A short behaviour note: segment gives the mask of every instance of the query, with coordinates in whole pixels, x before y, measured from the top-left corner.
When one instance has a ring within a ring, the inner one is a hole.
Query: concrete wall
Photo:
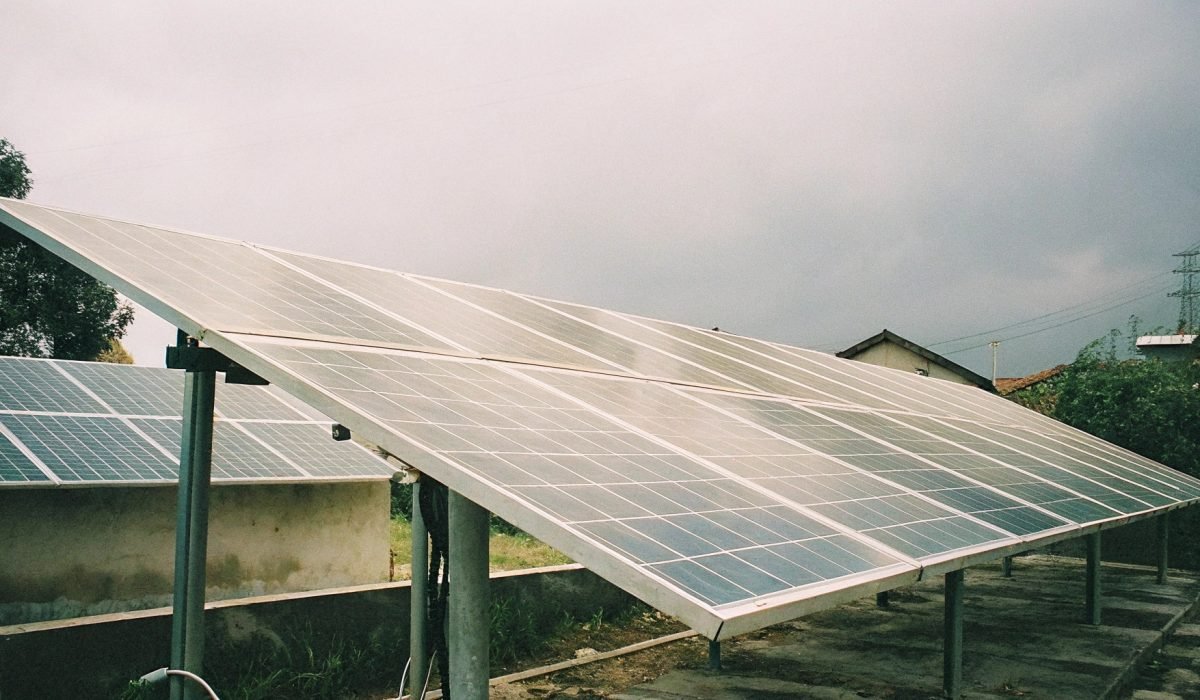
[[[0,625],[169,605],[173,574],[176,491],[175,487],[104,488],[0,490]],[[207,576],[209,599],[308,590],[386,581],[388,576],[389,487],[386,481],[369,482],[279,485],[223,485],[212,488]]]
[[[160,609],[0,628],[0,699],[117,697],[128,681],[167,664],[169,658],[170,610]],[[255,639],[283,647],[290,653],[305,653],[307,649],[328,646],[333,639],[351,645],[384,644],[395,656],[390,676],[379,681],[396,685],[408,655],[409,604],[411,594],[408,583],[393,583],[343,590],[269,596],[209,603],[205,614],[207,668],[237,662],[236,654]],[[567,615],[584,621],[601,609],[607,618],[633,605],[635,599],[577,564],[493,575],[489,586],[493,602],[506,600],[529,616],[536,629],[553,629]]]
[[[924,371],[929,376],[974,386],[974,384],[956,373],[946,369],[905,348],[885,340],[852,357],[854,360],[914,373],[919,369]]]

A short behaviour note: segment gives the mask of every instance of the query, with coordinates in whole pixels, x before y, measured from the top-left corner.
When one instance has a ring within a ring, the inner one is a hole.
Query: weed
[[[531,612],[527,609],[506,598],[492,602],[490,614],[489,654],[493,668],[497,669],[537,652],[542,646],[547,638],[546,631],[538,627]]]

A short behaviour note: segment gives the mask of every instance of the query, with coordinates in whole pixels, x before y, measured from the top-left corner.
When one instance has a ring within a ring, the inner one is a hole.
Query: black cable
[[[434,650],[433,656],[436,661],[444,699],[450,700],[450,660],[446,630],[449,592],[448,569],[449,565],[448,490],[446,486],[427,476],[423,476],[419,496],[421,514],[431,541],[429,567],[427,575],[428,607],[427,625],[429,641]]]

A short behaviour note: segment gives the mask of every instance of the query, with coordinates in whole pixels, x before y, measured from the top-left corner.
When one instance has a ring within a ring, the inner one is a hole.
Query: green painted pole
[[[428,575],[429,543],[428,534],[420,508],[420,492],[421,484],[419,479],[413,484],[412,495],[411,541],[412,550],[410,620],[410,697],[419,699],[427,678],[429,660],[427,648],[428,602]]]
[[[1012,574],[1013,556],[1007,556],[1002,559],[1002,576],[1005,578],[1011,578]]]
[[[1086,617],[1088,624],[1101,625],[1102,597],[1100,572],[1101,552],[1101,541],[1099,531],[1086,536],[1087,553],[1086,568]]]
[[[1157,565],[1157,584],[1164,584],[1167,582],[1169,531],[1169,513],[1165,513],[1157,518],[1157,544],[1158,548]]]
[[[889,591],[880,591],[875,594],[876,606],[879,608],[888,608],[890,605]]]
[[[201,675],[203,670],[204,638],[203,617],[205,598],[207,543],[215,387],[215,371],[205,370],[185,372],[184,400],[176,528],[176,538],[170,667]],[[170,700],[200,700],[203,691],[198,684],[189,683],[182,677],[173,674],[170,678]]]
[[[962,695],[963,664],[962,657],[963,635],[963,621],[964,573],[962,569],[944,574],[944,647],[943,690],[946,698],[957,699]]]
[[[708,647],[708,670],[718,672],[722,670],[721,659],[721,642],[714,640],[709,640]]]
[[[490,610],[488,564],[488,511],[452,490],[448,496],[449,524],[449,583],[450,587],[447,634],[450,658],[449,686],[454,700],[486,700],[488,696]]]

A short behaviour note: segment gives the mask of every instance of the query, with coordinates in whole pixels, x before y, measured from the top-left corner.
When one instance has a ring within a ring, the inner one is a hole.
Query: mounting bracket
[[[173,369],[182,369],[186,371],[209,371],[224,372],[226,384],[268,385],[269,382],[226,357],[215,349],[208,347],[201,347],[194,338],[187,337],[184,344],[166,347],[166,367]]]

